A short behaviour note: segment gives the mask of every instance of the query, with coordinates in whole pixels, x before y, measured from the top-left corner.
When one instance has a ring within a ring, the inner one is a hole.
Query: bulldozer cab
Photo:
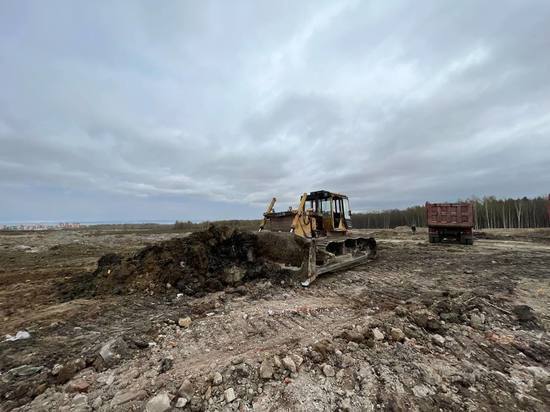
[[[347,196],[326,191],[316,191],[308,194],[306,198],[307,205],[311,211],[310,216],[316,220],[317,235],[321,236],[325,236],[332,233],[345,234],[351,227],[351,213],[349,207],[349,201]]]
[[[318,237],[346,235],[351,226],[351,214],[348,197],[345,195],[322,190],[302,194],[299,205],[297,209],[290,208],[288,211],[278,212],[274,212],[275,197],[271,200],[264,215],[264,219],[260,227],[260,232],[267,225],[269,230],[282,232],[289,231],[306,238],[314,238]]]

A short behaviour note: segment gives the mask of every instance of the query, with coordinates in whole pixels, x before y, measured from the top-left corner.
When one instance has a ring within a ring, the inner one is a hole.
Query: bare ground
[[[164,293],[92,296],[83,292],[99,257],[110,252],[132,253],[145,245],[182,235],[178,233],[81,231],[0,234],[0,335],[13,334],[20,330],[30,331],[31,339],[0,343],[0,410],[166,410],[284,410],[548,410],[550,406],[550,347],[547,331],[550,325],[550,230],[512,231],[485,231],[473,247],[449,244],[428,245],[425,232],[412,235],[403,231],[378,231],[379,260],[354,270],[323,277],[306,290],[293,282],[261,279],[200,297],[178,296],[173,287]],[[178,319],[191,318],[191,325],[178,325]]]

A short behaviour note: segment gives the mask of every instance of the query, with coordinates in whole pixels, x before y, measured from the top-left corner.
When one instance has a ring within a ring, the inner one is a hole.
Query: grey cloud
[[[322,188],[350,193],[355,210],[405,206],[430,200],[451,200],[472,195],[524,196],[548,192],[550,176],[546,171],[550,158],[550,57],[548,53],[550,6],[544,1],[485,3],[467,1],[452,5],[436,1],[416,2],[229,2],[131,2],[99,3],[55,1],[3,3],[0,7],[0,189],[15,190],[14,198],[0,206],[0,219],[17,215],[16,203],[28,201],[30,188],[41,188],[40,192],[54,204],[56,193],[74,192],[74,216],[87,217],[95,204],[107,214],[121,215],[133,198],[143,213],[175,217],[210,218],[241,210],[247,210],[253,218],[273,194],[281,199],[282,207],[295,202],[300,192]],[[178,201],[188,216],[176,215]],[[211,204],[209,210],[199,208],[202,201]],[[26,214],[38,215],[41,211],[24,209]]]

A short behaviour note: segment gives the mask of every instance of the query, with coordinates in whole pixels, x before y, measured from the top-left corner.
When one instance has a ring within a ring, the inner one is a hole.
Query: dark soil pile
[[[308,244],[300,238],[289,234],[262,232],[247,232],[212,225],[207,230],[193,233],[187,237],[176,238],[146,247],[130,258],[115,254],[108,254],[99,259],[97,269],[94,273],[95,293],[125,293],[135,291],[154,291],[165,290],[168,284],[186,294],[193,295],[220,290],[230,285],[260,277],[276,277],[289,275],[291,270],[280,267],[283,265],[299,267],[307,254]]]

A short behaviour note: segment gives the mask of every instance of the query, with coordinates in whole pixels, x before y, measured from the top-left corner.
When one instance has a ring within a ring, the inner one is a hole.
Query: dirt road
[[[306,290],[294,282],[260,279],[200,297],[178,296],[178,291],[168,287],[164,293],[99,296],[87,296],[80,287],[94,269],[98,258],[108,252],[133,252],[145,245],[182,234],[143,232],[75,231],[0,235],[0,285],[1,335],[27,330],[31,338],[0,343],[0,409],[5,410],[207,410],[351,410],[548,410],[550,406],[550,347],[547,331],[550,325],[550,231],[490,231],[472,246],[428,243],[424,233],[412,234],[388,230],[374,233],[379,241],[379,260],[355,270],[323,277]]]

